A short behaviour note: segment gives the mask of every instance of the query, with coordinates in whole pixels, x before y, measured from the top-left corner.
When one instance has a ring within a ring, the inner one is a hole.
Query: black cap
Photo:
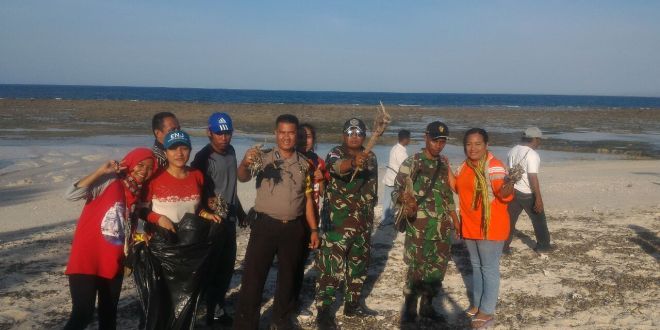
[[[343,132],[346,133],[350,130],[356,128],[360,130],[364,133],[366,133],[366,126],[363,121],[357,118],[351,118],[345,122],[343,128]]]
[[[443,138],[447,139],[449,135],[449,131],[447,125],[439,121],[434,121],[427,125],[426,132],[425,132],[430,138],[434,140]]]

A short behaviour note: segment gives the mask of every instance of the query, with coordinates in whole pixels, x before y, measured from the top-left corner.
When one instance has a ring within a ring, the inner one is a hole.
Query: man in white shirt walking
[[[407,130],[403,129],[398,132],[398,142],[391,150],[389,156],[389,161],[386,167],[385,174],[383,179],[384,189],[383,204],[383,216],[380,224],[387,224],[392,222],[393,215],[393,211],[391,199],[391,194],[394,188],[394,182],[400,166],[408,156],[406,147],[410,142],[411,133]]]
[[[530,127],[525,130],[522,136],[522,144],[517,145],[510,150],[508,154],[508,163],[509,169],[520,164],[524,170],[522,178],[514,184],[515,193],[515,197],[513,201],[509,203],[508,208],[510,219],[510,232],[509,237],[504,247],[504,253],[510,253],[510,245],[518,218],[523,210],[527,213],[532,223],[537,241],[535,251],[540,252],[547,252],[551,249],[550,242],[550,236],[544,211],[544,207],[538,177],[540,162],[539,154],[534,150],[539,147],[542,137],[542,133],[538,127]]]

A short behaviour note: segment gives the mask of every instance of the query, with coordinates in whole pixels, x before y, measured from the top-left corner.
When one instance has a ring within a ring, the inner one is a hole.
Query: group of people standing
[[[150,267],[153,282],[148,289],[170,291],[172,297],[168,304],[148,300],[154,295],[140,294],[142,306],[140,326],[148,329],[192,327],[198,302],[205,301],[207,326],[216,323],[238,329],[258,329],[264,284],[276,257],[278,272],[271,319],[271,329],[291,329],[297,327],[294,315],[299,306],[306,262],[312,250],[318,249],[313,263],[318,272],[316,291],[317,324],[320,329],[337,329],[334,304],[343,284],[344,316],[361,317],[378,314],[365,305],[362,289],[367,276],[378,187],[378,164],[375,154],[364,147],[368,127],[358,117],[347,120],[342,127],[342,144],[332,148],[324,160],[314,152],[316,133],[313,125],[300,123],[294,115],[279,115],[274,123],[275,146],[268,150],[250,148],[239,162],[231,142],[235,126],[227,113],[213,113],[208,120],[208,144],[198,151],[189,167],[192,142],[173,113],[155,114],[151,126],[156,140],[152,148],[137,148],[127,154],[122,161],[108,161],[69,188],[67,198],[87,200],[76,229],[67,270],[72,298],[72,314],[64,329],[82,329],[92,321],[97,296],[100,328],[116,328],[116,310],[126,265],[136,274],[145,274],[145,256],[155,257]],[[509,249],[511,227],[522,210],[535,213],[533,220],[544,223],[538,226],[539,249],[549,249],[549,239],[538,182],[537,167],[527,167],[530,191],[518,191],[518,183],[508,179],[506,166],[488,151],[488,135],[484,129],[468,129],[463,140],[466,159],[454,172],[442,151],[450,134],[446,124],[435,121],[426,126],[423,149],[408,158],[406,148],[411,132],[401,131],[386,170],[383,224],[391,220],[405,235],[406,282],[404,286],[405,303],[401,317],[402,323],[413,323],[421,317],[439,321],[443,318],[433,309],[433,300],[440,290],[450,256],[452,234],[465,240],[474,272],[470,307],[465,312],[473,328],[483,328],[493,323],[499,285],[499,259],[503,250]],[[243,266],[241,286],[234,317],[226,313],[224,300],[233,275],[236,258],[236,225],[251,227]],[[237,183],[254,180],[256,192],[254,206],[246,214],[237,194]],[[186,251],[195,251],[194,261],[178,264],[166,258],[175,248],[184,259]],[[533,135],[524,160],[533,159],[541,133],[534,131]],[[177,288],[172,285],[192,278],[200,280]],[[514,207],[509,204],[514,197],[521,202]],[[458,215],[453,193],[459,196]],[[167,248],[158,251],[161,240]]]
[[[409,132],[405,130],[399,131],[399,143],[392,148],[384,180],[386,194],[391,191],[391,199],[385,199],[384,222],[390,217],[402,218],[406,220],[400,230],[406,234],[404,260],[408,267],[404,290],[405,300],[401,318],[402,324],[414,322],[418,316],[436,320],[442,317],[432,308],[432,300],[441,286],[450,256],[451,244],[463,241],[468,250],[473,273],[471,286],[470,307],[464,312],[473,328],[486,328],[493,324],[499,289],[500,274],[499,267],[501,254],[511,254],[510,245],[519,215],[524,209],[532,221],[537,241],[536,252],[541,253],[551,251],[550,237],[545,216],[538,177],[540,158],[536,150],[541,143],[542,133],[537,127],[528,128],[523,134],[520,143],[511,149],[507,157],[507,166],[488,150],[489,136],[483,128],[473,128],[466,131],[463,138],[463,146],[466,159],[453,172],[446,157],[439,155],[446,145],[449,129],[444,123],[435,121],[427,126],[425,134],[425,148],[411,156],[407,155],[406,146],[409,142]],[[508,175],[508,169],[515,166],[521,169],[520,178],[514,178]],[[455,213],[454,193],[458,195],[460,217]]]

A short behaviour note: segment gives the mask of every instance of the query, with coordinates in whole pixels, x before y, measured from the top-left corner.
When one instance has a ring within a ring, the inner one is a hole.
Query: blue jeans
[[[499,291],[500,275],[499,267],[501,254],[505,241],[483,240],[464,239],[469,252],[471,264],[473,269],[473,283],[471,305],[479,308],[480,311],[487,314],[494,314]]]
[[[394,216],[393,211],[393,207],[391,197],[394,187],[390,186],[384,185],[382,202],[383,210],[383,216],[381,220],[381,224],[385,224],[393,222],[392,217]]]

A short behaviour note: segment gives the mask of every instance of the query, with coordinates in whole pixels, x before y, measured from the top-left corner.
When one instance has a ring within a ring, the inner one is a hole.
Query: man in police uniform
[[[326,189],[326,196],[322,212],[324,234],[321,247],[316,260],[316,266],[320,273],[317,285],[317,323],[322,330],[336,328],[335,317],[331,310],[341,279],[345,280],[344,316],[363,316],[375,314],[360,301],[362,288],[367,275],[367,270],[370,254],[370,241],[373,222],[373,210],[377,200],[377,184],[378,170],[376,156],[371,152],[365,154],[363,145],[366,135],[366,127],[363,121],[354,117],[343,125],[343,144],[332,149],[326,159],[326,165],[331,177]],[[355,170],[358,174],[351,180]]]
[[[308,174],[310,170],[307,159],[295,150],[298,127],[298,119],[292,115],[282,115],[277,118],[275,131],[277,146],[272,150],[262,154],[263,167],[256,176],[256,196],[254,210],[257,215],[251,225],[251,231],[245,257],[240,295],[234,325],[234,329],[257,329],[259,325],[260,309],[264,284],[275,255],[278,259],[278,277],[273,306],[271,329],[289,329],[295,326],[290,314],[295,310],[296,302],[294,291],[297,270],[302,260],[304,243],[309,242],[308,248],[316,249],[319,244],[317,216],[314,210],[311,181]],[[256,160],[260,151],[254,148],[247,151],[238,168],[238,180],[245,182],[251,179],[250,165]],[[311,233],[308,241],[304,236],[305,232],[303,221],[307,221]]]
[[[450,240],[452,221],[456,224],[458,220],[455,210],[453,195],[448,183],[448,165],[445,157],[439,154],[445,146],[449,131],[446,125],[438,121],[434,121],[427,126],[425,137],[425,149],[407,158],[402,164],[396,177],[392,197],[397,203],[407,221],[405,230],[404,261],[408,266],[404,291],[405,304],[401,319],[402,323],[415,322],[417,315],[417,299],[421,295],[419,315],[437,321],[443,318],[434,311],[432,300],[441,287],[450,256]]]

